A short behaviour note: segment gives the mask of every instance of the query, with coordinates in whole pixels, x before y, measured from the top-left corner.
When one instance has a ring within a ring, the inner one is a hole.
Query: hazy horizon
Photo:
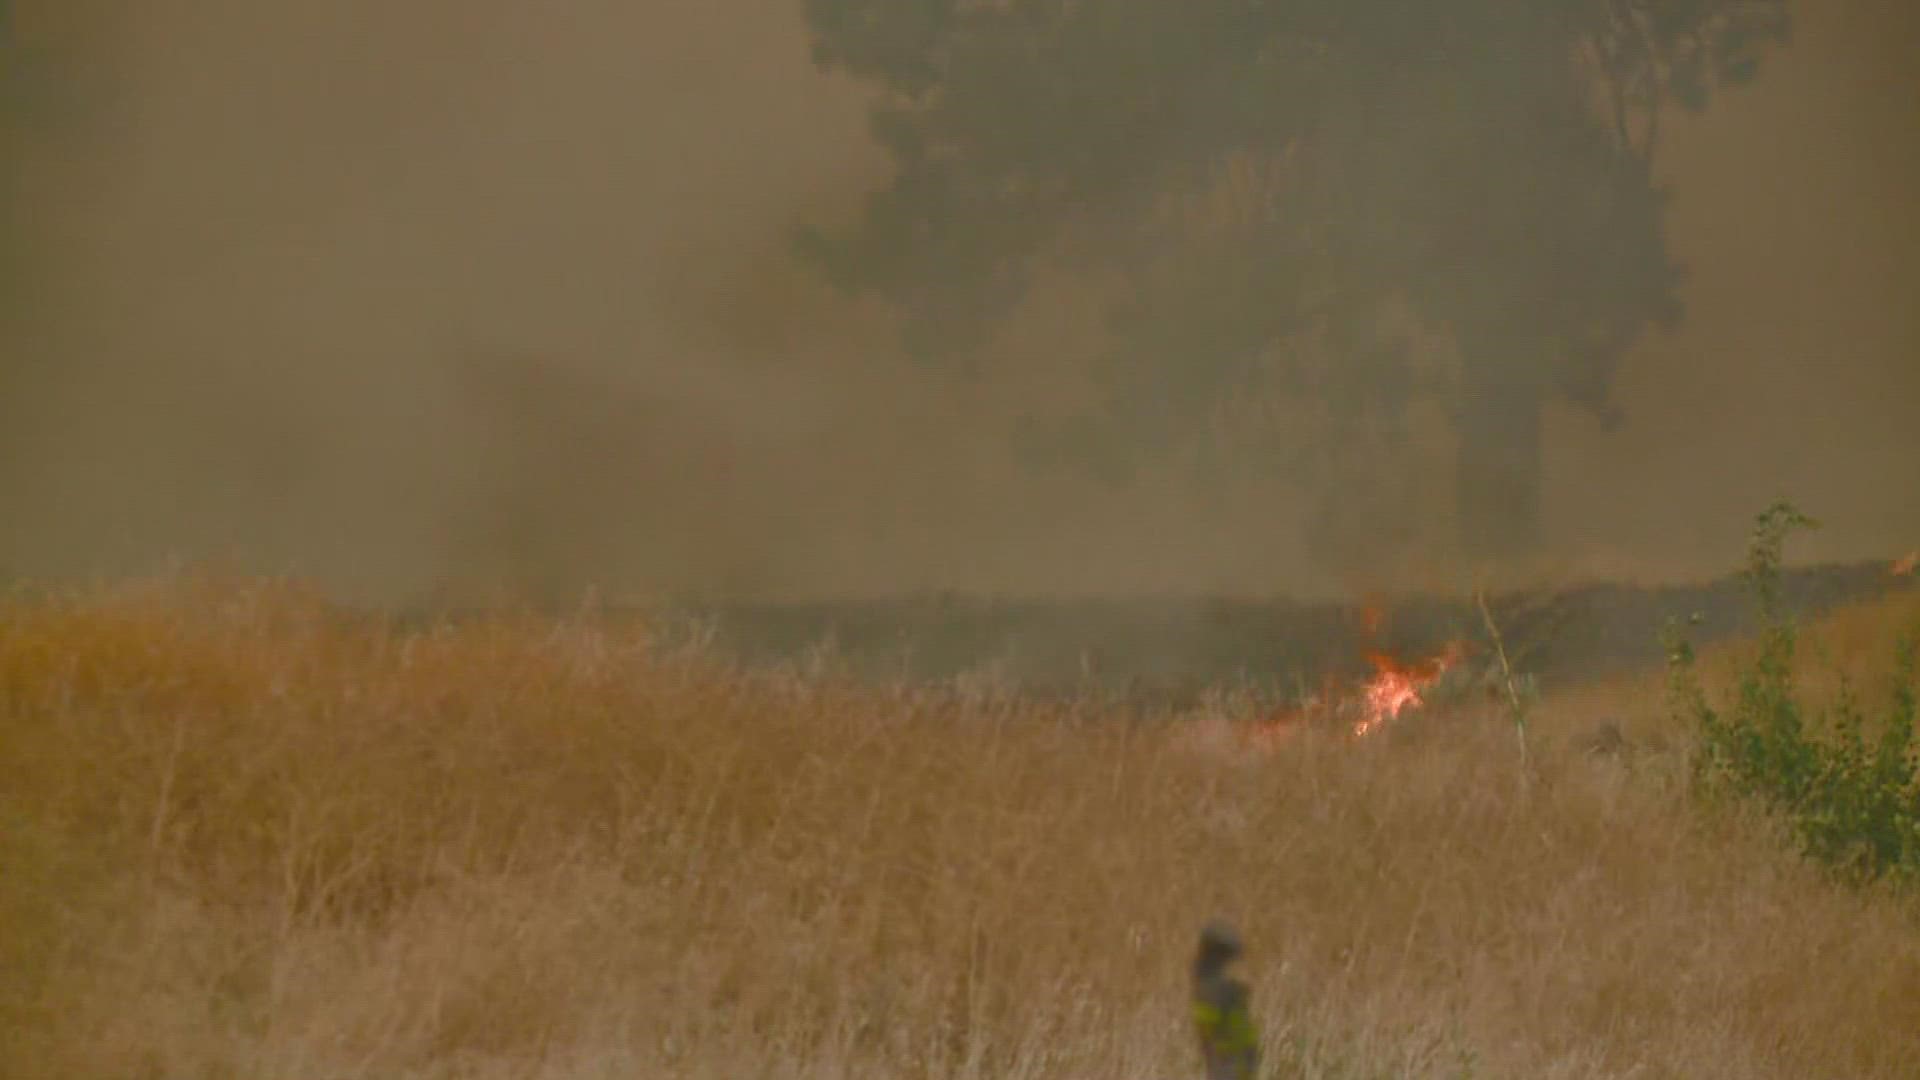
[[[856,87],[813,71],[796,0],[577,4],[539,11],[501,2],[21,1],[17,31],[85,85],[81,107],[35,127],[14,179],[24,273],[0,444],[0,573],[55,580],[145,573],[184,559],[308,577],[347,598],[392,602],[520,589],[746,597],[883,594],[944,589],[1005,594],[1199,592],[1328,596],[1381,585],[1459,580],[1439,541],[1356,578],[1314,564],[1302,541],[1298,493],[1253,469],[1208,486],[1167,470],[1124,489],[1022,466],[1011,437],[1022,419],[1070,402],[1088,315],[1061,292],[1036,296],[970,377],[901,360],[884,313],[839,299],[786,255],[792,226],[841,216],[885,176]],[[1892,558],[1920,545],[1920,422],[1920,78],[1908,65],[1920,14],[1904,4],[1799,4],[1794,41],[1701,116],[1671,119],[1661,169],[1674,186],[1670,235],[1688,271],[1685,323],[1637,342],[1615,386],[1625,423],[1612,432],[1568,408],[1548,417],[1544,574],[1668,578],[1716,576],[1736,565],[1752,514],[1784,496],[1827,523],[1791,549],[1795,560]],[[1401,478],[1415,537],[1446,527],[1439,465]]]

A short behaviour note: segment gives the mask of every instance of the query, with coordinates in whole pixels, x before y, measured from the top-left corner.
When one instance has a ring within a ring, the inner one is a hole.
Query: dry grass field
[[[58,598],[14,598],[0,608],[0,1064],[7,1076],[91,1078],[790,1077],[1168,1078],[1198,1075],[1184,1020],[1184,964],[1200,921],[1217,912],[1239,923],[1273,1075],[1323,1077],[1910,1078],[1920,1073],[1920,906],[1910,892],[1832,884],[1751,811],[1703,807],[1685,788],[1685,735],[1664,718],[1660,674],[1544,700],[1523,772],[1511,728],[1481,704],[1402,717],[1372,738],[1312,731],[1249,750],[1232,700],[1147,721],[1102,716],[1095,705],[1034,705],[988,687],[870,689],[822,672],[738,673],[630,630],[507,617],[406,634],[351,617],[284,585],[171,581]],[[1822,623],[1828,659],[1869,678],[1893,629],[1920,613],[1911,593]],[[1596,753],[1586,734],[1617,718],[1625,745]]]

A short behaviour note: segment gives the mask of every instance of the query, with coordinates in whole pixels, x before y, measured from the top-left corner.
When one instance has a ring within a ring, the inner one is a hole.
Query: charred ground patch
[[[680,613],[710,628],[720,653],[752,665],[786,662],[823,652],[863,677],[924,682],[983,672],[1037,695],[1098,690],[1151,700],[1185,699],[1207,686],[1249,683],[1283,688],[1330,677],[1347,678],[1365,674],[1368,648],[1408,655],[1432,654],[1451,641],[1483,641],[1480,616],[1472,597],[1425,595],[1379,601],[1383,616],[1371,625],[1363,605],[1213,597],[1051,601],[936,595],[862,602],[713,605]],[[1731,575],[1705,583],[1663,586],[1604,583],[1490,596],[1487,604],[1520,668],[1557,686],[1574,686],[1660,664],[1659,631],[1668,618],[1698,617],[1695,640],[1705,645],[1751,635],[1756,625],[1743,578]],[[1882,562],[1803,566],[1784,575],[1784,597],[1790,611],[1809,617],[1909,586]]]

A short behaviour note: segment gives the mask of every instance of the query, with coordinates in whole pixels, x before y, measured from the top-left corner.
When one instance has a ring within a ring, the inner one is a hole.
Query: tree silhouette
[[[1099,428],[1138,452],[1165,449],[1191,437],[1224,404],[1270,393],[1312,403],[1324,426],[1307,475],[1352,477],[1338,466],[1370,440],[1391,443],[1410,402],[1441,403],[1458,438],[1457,507],[1466,549],[1483,557],[1525,552],[1538,541],[1542,406],[1558,395],[1613,420],[1608,389],[1620,355],[1647,324],[1676,321],[1678,272],[1663,237],[1663,194],[1651,171],[1665,108],[1703,108],[1713,88],[1753,78],[1761,49],[1787,35],[1786,0],[951,0],[804,0],[816,63],[873,87],[872,133],[892,158],[895,175],[848,228],[801,230],[800,252],[841,288],[883,296],[903,314],[905,344],[921,356],[962,355],[983,343],[1045,264],[1117,281],[1099,376],[1108,396]],[[1451,365],[1422,365],[1408,325],[1450,344]]]

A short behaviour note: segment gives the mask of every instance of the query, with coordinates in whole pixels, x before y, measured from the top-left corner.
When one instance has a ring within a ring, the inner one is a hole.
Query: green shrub
[[[1916,637],[1909,631],[1894,644],[1894,680],[1884,715],[1876,723],[1843,678],[1837,701],[1826,710],[1804,704],[1793,682],[1798,629],[1780,601],[1780,565],[1784,541],[1791,531],[1816,524],[1787,503],[1777,503],[1758,517],[1745,573],[1761,625],[1758,653],[1739,670],[1737,695],[1729,708],[1717,709],[1709,702],[1696,669],[1694,653],[1682,630],[1670,623],[1666,637],[1674,707],[1698,735],[1697,778],[1704,790],[1761,799],[1785,813],[1807,853],[1849,876],[1864,879],[1889,874],[1920,876],[1920,757],[1916,757]]]

